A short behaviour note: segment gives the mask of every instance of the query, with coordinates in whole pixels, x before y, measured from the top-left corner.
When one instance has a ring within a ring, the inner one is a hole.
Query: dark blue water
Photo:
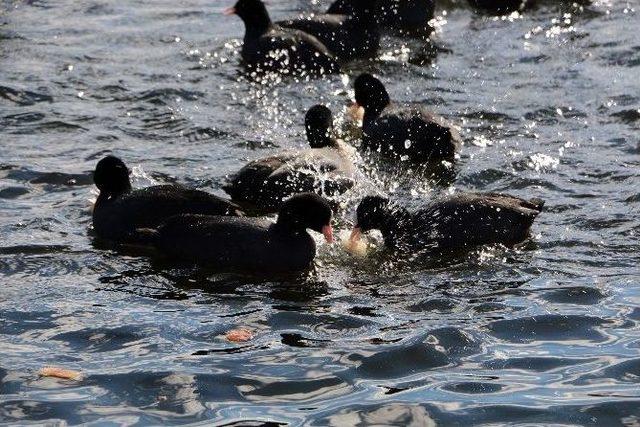
[[[3,0],[0,19],[0,422],[8,424],[45,423],[175,424],[296,425],[638,425],[640,421],[640,216],[640,53],[638,1],[600,1],[583,9],[546,4],[529,13],[504,19],[481,16],[456,3],[441,3],[434,44],[387,38],[379,60],[351,66],[345,75],[314,81],[250,82],[237,71],[242,23],[218,13],[228,2],[168,1]],[[397,262],[376,253],[365,259],[352,258],[338,246],[321,245],[314,275],[280,282],[159,266],[141,254],[116,252],[96,245],[90,232],[90,205],[95,196],[90,173],[103,154],[113,152],[135,167],[135,186],[174,181],[219,193],[224,177],[251,159],[304,145],[302,118],[307,108],[321,100],[343,119],[353,76],[363,69],[380,74],[396,99],[424,102],[460,125],[466,142],[452,184],[391,171],[371,173],[345,201],[340,221],[346,229],[357,199],[374,188],[412,206],[443,191],[482,190],[546,199],[548,208],[534,225],[532,239],[518,248],[487,247],[447,262]],[[326,6],[324,2],[272,0],[269,6],[275,19]],[[38,371],[49,364],[82,372],[80,382],[40,377]],[[229,343],[223,335],[234,327],[252,329],[255,339],[245,343]]]

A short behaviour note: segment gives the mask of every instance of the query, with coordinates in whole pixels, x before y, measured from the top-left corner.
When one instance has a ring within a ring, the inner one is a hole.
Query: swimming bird
[[[457,130],[443,118],[427,110],[423,106],[415,104],[397,104],[392,102],[386,89],[382,82],[370,74],[365,73],[357,77],[354,83],[356,106],[364,108],[362,146],[366,149],[400,157],[415,162],[438,162],[444,160],[452,162],[462,142]]]
[[[265,6],[261,0],[238,0],[235,6],[225,10],[224,14],[228,15],[235,14],[241,18],[245,25],[245,35],[241,54],[244,62],[249,69],[259,72],[280,72],[286,74],[325,74],[339,71],[339,66],[334,57],[322,43],[315,37],[302,31],[289,28],[284,28],[272,22]]]
[[[137,243],[136,228],[156,228],[161,222],[174,215],[186,213],[214,215],[226,215],[237,216],[242,214],[240,208],[231,202],[205,192],[176,185],[160,185],[132,190],[128,169],[122,160],[114,156],[107,156],[98,162],[93,176],[94,181],[100,192],[93,209],[93,228],[99,237],[121,243]]]
[[[302,151],[291,151],[252,161],[231,177],[223,188],[237,203],[248,203],[254,208],[266,212],[275,212],[281,205],[283,201],[292,195],[303,192],[312,192],[330,197],[336,197],[354,186],[356,169],[352,160],[352,148],[333,137],[333,117],[330,109],[322,105],[317,105],[309,109],[305,117],[305,129],[310,148]]]
[[[374,10],[373,14],[378,24],[384,29],[402,35],[414,35],[428,37],[434,28],[428,23],[434,16],[435,4],[434,0],[379,0]],[[354,0],[336,0],[327,11],[328,14],[352,14],[354,11]]]
[[[327,201],[315,194],[307,193],[296,195],[287,200],[280,209],[276,223],[260,218],[240,218],[202,215],[181,215],[170,218],[156,230],[142,230],[162,254],[170,258],[190,261],[208,266],[218,270],[253,273],[280,273],[300,271],[309,268],[316,254],[316,243],[306,229],[322,233],[328,243],[333,243],[332,211]]]
[[[289,20],[278,22],[279,26],[300,30],[312,35],[325,45],[330,52],[343,62],[363,58],[373,58],[377,53],[380,46],[380,34],[375,14],[377,0],[350,0],[350,13],[332,13],[311,15]]]
[[[399,250],[435,252],[464,249],[480,245],[501,243],[511,245],[521,242],[528,236],[531,225],[544,206],[544,201],[537,199],[526,200],[512,196],[494,193],[460,193],[433,202],[413,212],[391,202],[385,198],[377,196],[368,196],[361,201],[356,212],[356,224],[351,235],[351,241],[354,245],[360,237],[361,233],[376,229],[381,231],[385,242],[385,246]]]

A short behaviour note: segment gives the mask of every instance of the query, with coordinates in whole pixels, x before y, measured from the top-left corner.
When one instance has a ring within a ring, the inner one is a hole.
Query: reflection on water
[[[442,1],[432,43],[386,37],[380,60],[350,65],[345,74],[312,81],[277,78],[257,80],[239,74],[237,66],[242,26],[216,13],[223,6],[199,1],[109,2],[0,2],[0,235],[0,343],[0,421],[11,424],[31,422],[76,424],[108,419],[116,424],[211,423],[234,425],[461,425],[513,423],[591,425],[634,425],[640,421],[640,295],[636,281],[639,273],[639,154],[638,43],[631,29],[639,26],[637,4],[603,1],[580,7],[543,2],[536,10],[503,18],[473,14],[463,2]],[[269,278],[239,276],[163,262],[138,249],[122,250],[96,240],[90,231],[91,171],[105,153],[114,152],[134,167],[134,185],[178,182],[222,194],[221,183],[246,161],[282,150],[305,147],[303,116],[308,107],[322,101],[335,112],[347,141],[358,135],[345,119],[354,75],[363,70],[378,73],[398,100],[423,102],[459,125],[466,143],[454,168],[407,171],[408,164],[389,165],[373,157],[361,161],[363,179],[341,205],[339,227],[351,226],[356,202],[364,193],[383,192],[411,207],[444,191],[465,190],[499,191],[547,200],[547,209],[534,226],[532,239],[517,248],[492,247],[446,259],[414,259],[407,253],[394,259],[374,244],[366,258],[349,255],[339,246],[320,245],[316,269],[302,276]],[[269,6],[276,18],[326,5],[275,0]],[[38,376],[39,369],[50,364],[83,372],[80,382]],[[224,334],[240,327],[252,331],[253,340],[231,343]]]

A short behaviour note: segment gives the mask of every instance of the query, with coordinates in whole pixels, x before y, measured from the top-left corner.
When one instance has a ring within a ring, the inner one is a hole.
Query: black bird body
[[[538,199],[527,200],[507,195],[492,193],[462,193],[433,202],[414,212],[390,203],[388,200],[376,197],[370,197],[363,200],[358,208],[357,226],[363,231],[378,229],[382,232],[386,246],[396,249],[417,250],[428,252],[439,252],[463,249],[489,244],[501,244],[512,245],[521,242],[527,238],[531,225],[542,210],[544,202]]]
[[[306,193],[294,196],[287,200],[280,209],[276,223],[258,218],[239,218],[203,215],[181,215],[172,217],[155,230],[140,230],[165,256],[197,263],[221,270],[237,271],[257,273],[279,273],[305,270],[311,265],[316,253],[316,244],[307,229],[323,233],[328,242],[333,242],[331,224],[332,212],[328,203],[318,195]]]
[[[224,189],[236,201],[249,204],[261,211],[272,212],[279,209],[284,200],[295,194],[309,192],[333,198],[349,190],[355,183],[356,168],[353,163],[353,149],[342,142],[333,138],[333,117],[331,111],[324,105],[314,105],[305,115],[305,124],[307,139],[311,148],[296,152],[286,152],[251,162],[230,178]]]
[[[410,35],[428,36],[434,29],[428,23],[434,17],[435,5],[434,0],[379,0],[373,12],[373,15],[379,25],[384,29],[394,33]],[[355,11],[351,0],[336,0],[327,11],[328,14],[351,14]]]
[[[327,148],[312,148],[296,152],[287,152],[254,161],[248,164],[230,178],[228,184],[223,187],[233,200],[242,203],[247,203],[259,210],[269,212],[276,211],[288,197],[301,192],[311,192],[323,195],[327,197],[334,197],[348,191],[355,183],[355,169],[345,148],[325,147]]]
[[[387,91],[381,81],[369,74],[364,74],[359,76],[354,83],[356,103],[364,108],[362,147],[368,150],[396,156],[414,162],[424,163],[446,161],[453,162],[456,154],[462,144],[460,136],[456,129],[444,119],[418,104],[398,104],[392,102]]]
[[[284,28],[272,22],[264,5],[261,0],[239,0],[233,8],[229,9],[227,13],[237,14],[245,24],[245,33],[241,56],[246,66],[253,70],[261,72],[281,72],[287,74],[325,74],[339,71],[339,65],[333,56],[323,44],[315,37],[302,31],[290,28]]]
[[[188,213],[212,215],[242,215],[239,207],[231,202],[205,192],[176,185],[161,185],[132,190],[129,182],[128,171],[122,160],[109,156],[98,163],[94,177],[100,192],[93,209],[93,226],[96,233],[101,238],[124,243],[136,243],[138,239],[136,228],[155,228],[168,218],[175,215]]]
[[[364,3],[351,13],[347,14],[320,14],[302,17],[298,19],[285,20],[277,23],[283,27],[296,29],[312,35],[325,45],[329,51],[339,59],[345,61],[374,57],[378,52],[380,45],[380,34],[376,20],[372,10],[375,2],[371,0],[355,0]]]
[[[314,240],[306,231],[292,232],[268,221],[252,218],[215,217],[199,215],[181,215],[171,219],[158,230],[156,245],[162,253],[172,258],[184,259],[198,263],[213,266],[217,269],[256,272],[275,272],[298,271],[308,268],[315,257],[316,247]]]
[[[313,74],[327,74],[339,70],[339,66],[331,54],[323,44],[314,37],[301,31],[292,29],[286,29],[273,25],[268,31],[256,37],[245,35],[242,53],[243,62],[250,67],[265,72],[277,72],[286,71],[292,74],[306,73]]]
[[[458,131],[443,118],[429,111],[420,105],[400,104],[391,103],[376,117],[365,115],[363,122],[363,131],[362,146],[367,150],[404,157],[413,162],[425,163],[444,160],[453,162],[456,154],[462,144]]]

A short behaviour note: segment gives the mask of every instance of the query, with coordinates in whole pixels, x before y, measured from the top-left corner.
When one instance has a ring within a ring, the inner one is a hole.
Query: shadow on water
[[[214,267],[169,259],[158,253],[153,247],[117,244],[94,237],[92,246],[97,250],[114,252],[121,256],[140,258],[144,262],[140,268],[123,270],[114,274],[104,275],[99,278],[101,289],[125,292],[158,299],[182,300],[188,298],[191,291],[199,291],[213,295],[233,294],[242,295],[242,289],[248,284],[269,286],[271,298],[278,300],[296,302],[310,302],[328,294],[328,286],[326,282],[318,280],[317,271],[313,267],[306,271],[290,273],[273,274],[220,271]],[[156,282],[154,286],[149,282]]]

